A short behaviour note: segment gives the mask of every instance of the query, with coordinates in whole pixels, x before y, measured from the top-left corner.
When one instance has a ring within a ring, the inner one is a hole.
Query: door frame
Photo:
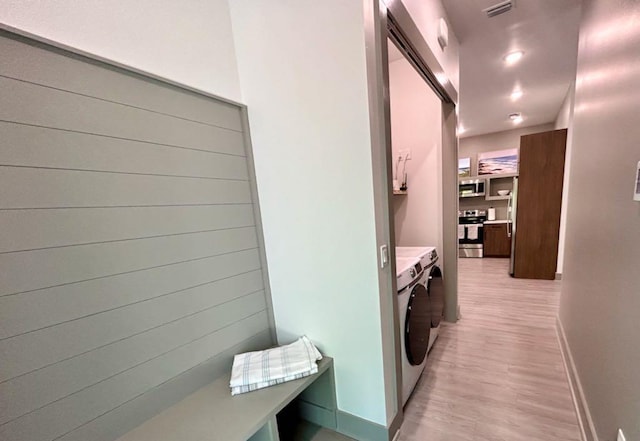
[[[437,78],[444,78],[444,71],[400,0],[363,0],[367,77],[372,158],[376,244],[379,251],[384,245],[388,248],[389,264],[378,266],[378,273],[383,364],[389,439],[394,437],[403,420],[402,391],[402,352],[399,325],[399,313],[396,298],[395,232],[392,183],[393,162],[391,144],[391,126],[389,92],[388,38],[399,41],[403,52],[440,99],[442,103],[443,250],[438,250],[446,271],[444,278],[446,297],[445,320],[451,322],[457,321],[457,270],[458,260],[457,221],[458,211],[457,170],[458,164],[457,115],[456,104],[459,96],[450,81],[440,83]]]

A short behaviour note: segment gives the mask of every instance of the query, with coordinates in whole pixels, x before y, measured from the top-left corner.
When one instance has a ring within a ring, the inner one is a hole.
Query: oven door
[[[459,225],[461,229],[459,236],[459,253],[460,257],[483,257],[483,236],[484,230],[482,221],[475,218],[465,218],[464,220],[460,219],[460,223]],[[464,229],[464,234],[462,234],[462,229]]]

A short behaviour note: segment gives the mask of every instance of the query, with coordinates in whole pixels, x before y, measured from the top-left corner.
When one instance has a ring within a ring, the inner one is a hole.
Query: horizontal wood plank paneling
[[[87,423],[75,430],[60,438],[60,441],[110,441],[117,438],[136,427],[143,421],[167,408],[167,403],[176,402],[222,375],[227,375],[232,362],[234,354],[262,349],[271,345],[271,338],[268,331],[264,331],[237,345],[232,347],[163,384],[127,402],[102,416]]]
[[[0,120],[120,138],[235,155],[244,156],[242,133],[219,128],[144,110],[67,92],[0,76],[0,89],[4,91],[0,96]]]
[[[4,122],[0,122],[0,138],[3,142],[3,147],[0,151],[0,165],[72,169],[79,170],[192,177],[202,177],[216,179],[249,180],[246,161],[243,156],[234,156],[206,151],[185,149],[151,143],[112,138],[103,136]]]
[[[214,317],[213,323],[219,326],[229,313],[229,307],[238,303],[243,310],[251,310],[257,307],[264,309],[261,274],[256,272],[181,292],[174,295],[112,311],[65,324],[48,331],[47,335],[25,334],[31,341],[22,341],[23,347],[36,347],[44,343],[54,346],[57,358],[64,361],[53,363],[43,368],[0,384],[0,425],[12,419],[112,376],[156,355],[148,345],[144,350],[132,353],[130,358],[110,356],[115,352],[122,353],[122,346],[118,342],[149,330],[161,332],[158,328],[165,324],[184,319],[184,323],[203,323],[202,316]],[[50,337],[57,334],[59,341]],[[89,352],[97,347],[103,350]],[[95,331],[86,330],[94,325]],[[168,344],[169,339],[158,343]],[[165,346],[157,351],[166,351]],[[73,356],[65,359],[65,354]],[[112,323],[119,323],[117,328]]]
[[[94,336],[94,341],[104,344],[91,346],[82,341],[84,336],[67,335],[73,342],[67,344],[49,342],[54,348],[45,346],[42,341],[35,341],[34,346],[24,354],[9,340],[5,340],[0,352],[3,356],[2,364],[8,374],[14,377],[49,366],[54,363],[74,357],[85,355],[91,360],[99,354],[107,354],[99,360],[105,363],[117,363],[116,359],[110,361],[110,357],[120,358],[133,357],[141,357],[149,352],[153,353],[155,344],[164,347],[175,340],[179,343],[179,336],[176,332],[180,330],[194,332],[200,326],[206,329],[216,324],[216,320],[228,319],[224,313],[227,306],[225,302],[224,307],[218,308],[212,307],[196,314],[188,315],[166,323],[172,323],[166,329],[159,325],[148,330],[129,334],[137,337],[129,342],[126,336],[119,335],[120,339],[116,340]],[[238,304],[250,309],[257,305],[265,302],[258,302],[259,298],[265,299],[263,292],[257,292]],[[15,361],[5,360],[10,356],[16,356]],[[80,350],[71,352],[75,343]],[[55,347],[59,348],[61,352],[55,352]],[[110,335],[116,334],[113,330]],[[18,361],[23,363],[17,366]],[[98,321],[97,326],[102,325]],[[83,344],[86,349],[83,352]],[[97,333],[91,332],[92,336]],[[112,344],[116,346],[107,346]]]
[[[28,45],[21,41],[11,40],[3,38],[1,42],[4,62],[0,64],[0,75],[15,78],[77,93],[126,104],[230,129],[238,131],[242,131],[238,106],[214,100],[195,93],[191,93],[162,84],[159,88],[157,82],[134,75],[124,75],[116,70],[105,68],[104,64],[89,62],[78,62],[75,56],[61,56],[50,49]]]
[[[0,140],[0,349],[0,437],[3,441],[112,440],[229,369],[233,354],[272,345],[271,315],[256,195],[250,154],[245,151],[243,108],[135,74],[0,31]]]
[[[112,276],[27,292],[17,295],[0,297],[0,339],[6,338],[87,316],[173,293],[185,288],[199,286],[207,283],[260,269],[260,261],[256,248],[250,250],[232,253]]]
[[[189,343],[120,374],[10,422],[0,427],[0,438],[4,441],[46,441],[65,434],[85,423],[134,398],[151,388],[156,387],[188,369],[204,361],[214,354],[247,338],[265,329],[266,312],[262,312],[213,333],[201,337]]]
[[[4,183],[0,190],[0,209],[80,207],[178,205],[250,203],[250,189],[247,181],[232,181],[191,178],[104,173],[62,170],[4,167],[0,167],[0,179]]]
[[[49,343],[55,347],[60,347],[61,351],[67,350],[67,353],[59,353],[48,348],[43,349],[44,354],[34,354],[34,350],[29,351],[29,355],[37,359],[43,367],[51,372],[62,372],[55,369],[49,369],[56,362],[64,360],[64,366],[76,375],[80,375],[85,378],[105,372],[111,372],[117,369],[123,370],[127,364],[143,361],[171,348],[184,344],[191,335],[198,332],[207,333],[214,327],[227,320],[232,320],[247,311],[257,312],[254,308],[264,309],[264,294],[261,290],[242,297],[234,302],[223,303],[220,307],[214,307],[161,324],[141,332],[133,333],[102,345],[89,348],[85,351],[69,352],[69,348],[72,344],[61,344]],[[6,345],[0,352],[8,356],[18,354],[18,358],[22,361],[27,360],[27,354],[20,354],[12,345]],[[97,369],[97,373],[82,373],[83,368],[90,368]],[[67,338],[77,340],[83,338],[72,334],[66,334]],[[49,378],[60,380],[60,376]],[[237,310],[228,311],[231,306]],[[32,378],[40,378],[36,374]],[[77,381],[84,381],[80,377]],[[58,387],[52,385],[50,389]],[[11,401],[6,405],[12,405]]]
[[[249,204],[240,205],[188,206],[144,207],[113,207],[105,208],[30,210],[10,210],[0,211],[0,223],[3,227],[0,231],[0,253],[55,247],[168,235],[254,226],[253,206]],[[26,230],[32,232],[27,236],[20,233]]]
[[[214,312],[216,305],[223,305],[235,298],[258,292],[260,297],[264,297],[254,275],[247,277],[239,277],[233,283],[244,285],[229,288],[229,282],[217,284],[227,288],[227,292],[210,285],[190,289],[173,296],[165,296],[145,304],[138,304],[89,317],[32,333],[26,334],[0,342],[0,351],[4,359],[0,361],[3,371],[15,378],[0,384],[0,391],[4,385],[10,385],[12,381],[38,369],[50,368],[60,362],[122,340],[160,327],[164,324],[183,320],[201,322],[199,313]],[[175,310],[166,309],[170,304]],[[180,306],[175,305],[180,302],[185,302]],[[93,352],[88,359],[95,357]],[[14,360],[6,360],[11,356]],[[55,368],[48,371],[55,372]],[[140,351],[137,356],[145,351]]]
[[[0,254],[0,268],[3,268],[3,281],[0,294],[5,295],[97,278],[190,260],[255,248],[257,244],[255,228],[249,227],[236,229],[161,237],[58,248],[54,248],[14,253]],[[22,269],[30,268],[28,274]]]

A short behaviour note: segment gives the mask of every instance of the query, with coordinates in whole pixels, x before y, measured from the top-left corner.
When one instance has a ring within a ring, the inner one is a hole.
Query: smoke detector
[[[501,2],[482,10],[482,11],[486,13],[489,18],[491,18],[500,15],[509,11],[514,7],[514,0],[507,0],[502,2]]]

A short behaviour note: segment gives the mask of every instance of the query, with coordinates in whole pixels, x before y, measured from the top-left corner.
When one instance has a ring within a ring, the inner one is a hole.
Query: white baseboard
[[[564,330],[559,317],[556,317],[556,330],[562,357],[569,384],[572,397],[576,411],[583,441],[599,441],[584,393]]]

